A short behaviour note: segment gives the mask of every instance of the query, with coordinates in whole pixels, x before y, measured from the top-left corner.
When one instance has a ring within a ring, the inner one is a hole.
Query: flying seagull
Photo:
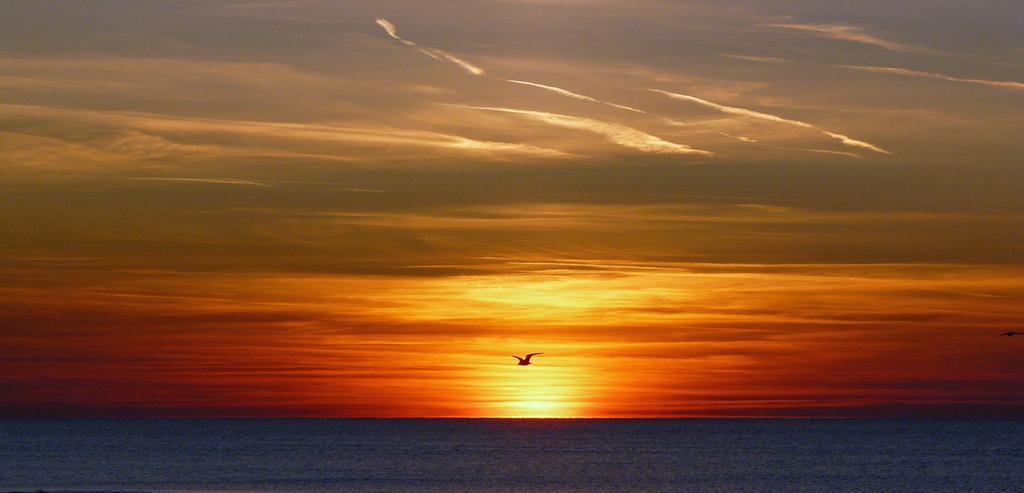
[[[518,366],[526,366],[531,364],[531,358],[536,355],[543,354],[545,353],[530,353],[525,356],[525,359],[518,356],[513,355],[518,361]]]
[[[1007,331],[999,335],[1000,336],[1006,336],[1010,337],[1018,335],[1024,335],[1024,332],[1011,331]]]

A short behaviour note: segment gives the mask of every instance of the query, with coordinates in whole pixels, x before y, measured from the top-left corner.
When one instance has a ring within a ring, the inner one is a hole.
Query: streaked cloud
[[[802,121],[785,118],[775,115],[742,108],[723,105],[692,96],[656,89],[649,89],[650,91],[662,94],[674,99],[695,103],[725,113],[792,125],[803,128],[820,130],[824,135],[837,140],[843,144],[848,146],[868,149],[878,153],[889,154],[889,152],[875,145],[848,137],[844,135],[821,129],[814,125]]]
[[[496,107],[472,106],[460,106],[467,108],[484,111],[491,111],[521,115],[540,122],[562,127],[583,130],[601,135],[610,141],[621,146],[649,153],[676,154],[690,154],[710,156],[713,152],[691,148],[687,145],[670,142],[633,128],[618,124],[580,117],[536,111]]]
[[[415,48],[424,54],[436,60],[442,61],[441,55],[435,50],[423,47],[412,41],[404,39],[397,34],[397,30],[393,23],[383,18],[377,18],[376,23],[384,29],[389,36],[409,47]]]
[[[271,185],[256,181],[240,179],[226,178],[202,178],[180,177],[127,177],[126,179],[138,181],[173,182],[200,183],[234,185],[265,187],[271,187]]]
[[[386,31],[388,35],[397,40],[408,46],[414,47],[418,46],[416,43],[406,40],[398,36],[396,27],[391,22],[386,19],[382,18],[377,18],[376,23],[380,26]]]
[[[424,54],[436,60],[447,61],[457,65],[470,74],[478,76],[485,74],[485,70],[477,66],[440,49],[424,47],[412,41],[403,38],[398,35],[396,26],[385,18],[377,18],[376,23],[384,29],[389,36],[409,47],[415,48]]]
[[[721,54],[718,56],[740,60],[764,63],[789,63],[791,60],[775,57],[759,56],[735,54]]]
[[[691,102],[725,113],[754,118],[770,121],[794,125],[806,128],[813,128],[813,125],[799,121],[785,118],[775,115],[742,108],[728,106],[719,104],[689,95],[680,94],[657,89],[649,89],[650,91],[662,94],[674,99]]]
[[[824,134],[839,141],[845,145],[854,147],[858,147],[884,154],[891,154],[891,153],[872,144],[862,141],[854,139],[845,135],[840,134],[828,131],[823,131]]]
[[[479,76],[485,74],[485,71],[481,68],[446,52],[438,49],[431,50],[435,52],[440,56],[449,61],[459,66],[471,74]]]
[[[525,81],[518,80],[506,79],[507,82],[535,87],[556,93],[568,97],[585,101],[597,103],[620,109],[638,113],[646,114],[648,112],[627,106],[608,102],[591,97],[566,90],[558,87]]]
[[[883,74],[891,74],[909,77],[921,78],[954,82],[973,84],[1012,90],[1024,91],[1024,82],[1004,80],[996,80],[956,77],[939,73],[920,71],[896,67],[842,65],[839,67],[850,69]]]
[[[791,151],[806,152],[823,154],[838,155],[856,158],[861,158],[862,156],[856,153],[823,149],[787,147],[781,146],[764,146],[768,148],[780,150]],[[759,143],[759,141],[748,137],[735,135],[719,131],[718,134],[748,143],[755,144]],[[837,134],[829,134],[832,135],[836,135],[837,138],[842,137]],[[863,144],[870,145],[870,144],[863,143]],[[850,145],[855,145],[851,143]]]
[[[162,177],[140,176],[133,176],[124,178],[126,179],[136,181],[169,182],[200,183],[265,187],[273,187],[273,184],[292,184],[326,186],[332,187],[337,190],[354,193],[385,193],[381,190],[364,188],[352,188],[343,183],[318,181],[294,180],[264,180],[260,181],[230,178],[208,178],[186,177]]]
[[[758,141],[754,139],[748,137],[735,135],[724,132],[717,132],[718,134],[738,140],[749,143],[757,143]]]
[[[153,157],[185,152],[201,155],[259,155],[340,160],[355,160],[364,158],[370,153],[375,160],[385,158],[374,150],[383,145],[409,148],[412,152],[393,155],[404,159],[422,154],[422,149],[514,157],[556,158],[569,155],[561,151],[524,144],[481,140],[448,133],[374,125],[275,122],[188,117],[152,113],[80,110],[33,106],[0,104],[7,117],[22,116],[60,118],[67,124],[74,121],[98,123],[106,126],[113,136],[103,140],[74,144],[84,153],[101,152],[116,158],[108,162],[123,163],[124,159],[116,155]],[[177,144],[173,138],[195,140],[198,134],[214,144]],[[330,146],[317,153],[308,152],[308,145],[288,145],[292,143],[320,143]],[[16,142],[7,142],[0,150],[11,147],[10,152],[15,152],[23,146],[15,146]],[[252,139],[255,135],[265,147],[257,147]],[[26,135],[27,143],[39,140]],[[101,155],[89,160],[103,160]]]
[[[934,54],[938,51],[925,47],[893,41],[873,34],[861,27],[841,24],[813,24],[791,23],[780,23],[778,24],[762,24],[761,27],[767,27],[809,32],[833,39],[848,41],[880,47],[887,50],[906,53]]]
[[[862,156],[858,154],[850,152],[839,151],[823,149],[805,148],[800,148],[777,146],[771,146],[772,149],[791,151],[815,153],[822,154],[837,155],[855,158],[862,158]]]

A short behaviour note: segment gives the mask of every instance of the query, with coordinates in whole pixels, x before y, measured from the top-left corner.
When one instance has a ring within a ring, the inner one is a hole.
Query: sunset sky
[[[1019,0],[810,1],[648,0],[308,0],[82,1],[6,0],[0,11],[0,416],[749,417],[1024,416],[1024,337],[995,337],[1024,326],[1024,6]],[[523,368],[510,355],[544,351]]]

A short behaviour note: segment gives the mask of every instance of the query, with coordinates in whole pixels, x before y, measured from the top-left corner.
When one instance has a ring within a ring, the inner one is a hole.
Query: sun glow
[[[560,402],[554,401],[520,401],[503,403],[509,410],[514,412],[514,414],[506,417],[527,418],[548,418],[573,417],[565,412],[565,408]]]
[[[584,398],[593,379],[584,366],[576,364],[577,357],[561,356],[556,350],[537,357],[532,366],[518,366],[513,361],[506,365],[493,364],[482,368],[475,378],[480,384],[475,393],[480,415],[507,418],[568,418],[588,415],[588,404]],[[542,361],[547,355],[549,362]]]
[[[699,280],[684,273],[655,274],[634,272],[583,274],[552,273],[456,277],[444,279],[424,281],[420,286],[419,296],[401,298],[411,306],[406,312],[418,318],[437,320],[485,320],[489,323],[504,325],[516,325],[524,323],[547,326],[558,325],[606,325],[652,317],[650,312],[637,312],[637,308],[652,304],[663,298],[670,298],[678,302],[692,297],[688,286]],[[654,318],[663,318],[655,313]]]

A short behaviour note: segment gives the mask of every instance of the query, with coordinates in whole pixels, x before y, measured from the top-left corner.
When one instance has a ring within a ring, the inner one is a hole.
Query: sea
[[[0,491],[93,492],[764,492],[1024,492],[1024,421],[886,420],[534,419],[322,419],[244,420],[6,420],[0,421]]]

